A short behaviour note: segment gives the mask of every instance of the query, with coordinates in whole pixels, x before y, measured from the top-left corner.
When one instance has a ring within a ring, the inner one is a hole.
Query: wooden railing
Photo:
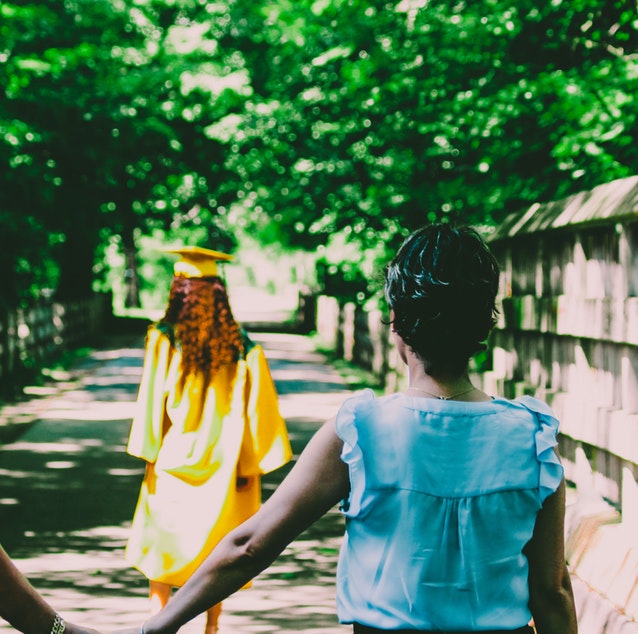
[[[101,294],[82,300],[64,303],[60,303],[42,300],[28,308],[0,313],[0,380],[11,382],[12,374],[21,372],[26,368],[38,367],[61,351],[72,348],[89,340],[103,329],[112,312],[110,295]]]

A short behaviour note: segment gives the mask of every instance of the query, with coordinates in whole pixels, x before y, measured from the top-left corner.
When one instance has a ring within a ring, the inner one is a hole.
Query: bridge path
[[[0,541],[32,584],[66,617],[106,632],[140,624],[148,613],[147,580],[124,562],[123,553],[143,471],[140,461],[125,454],[125,446],[143,360],[143,335],[105,342],[105,348],[95,351],[60,383],[57,390],[4,412],[3,431],[11,430],[6,423],[34,420],[18,438],[0,447]],[[275,564],[255,580],[252,588],[238,592],[226,601],[220,623],[222,632],[245,634],[261,632],[332,634],[351,630],[336,623],[334,600],[334,567],[343,529],[341,518],[336,510],[328,514],[287,549]],[[265,347],[296,456],[322,422],[333,415],[340,404],[350,393],[347,385],[303,335],[257,334],[253,337]],[[264,496],[274,489],[289,467],[264,477]],[[203,632],[204,617],[198,617],[181,630],[186,634]],[[0,634],[13,630],[0,620]]]
[[[66,375],[58,376],[56,386],[35,390],[33,400],[0,409],[0,444],[0,476],[0,542],[39,591],[67,618],[106,631],[139,625],[148,613],[146,578],[125,563],[123,553],[143,471],[141,463],[124,452],[142,366],[143,335],[110,338]],[[251,588],[237,593],[226,601],[221,620],[222,633],[249,634],[259,632],[337,634],[352,630],[335,622],[334,573],[343,527],[341,516],[334,509],[290,546],[270,569],[258,577]],[[304,336],[283,334],[255,334],[255,338],[266,349],[296,456],[323,421],[332,416],[351,390]],[[574,582],[582,634],[638,634],[638,625],[575,576]],[[291,466],[264,478],[264,496],[268,496]],[[198,617],[182,629],[183,634],[201,634],[205,617]],[[0,620],[0,634],[14,630]]]

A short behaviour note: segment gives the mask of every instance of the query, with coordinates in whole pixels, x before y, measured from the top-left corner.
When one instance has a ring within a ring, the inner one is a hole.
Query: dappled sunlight
[[[104,355],[104,365],[88,372],[67,391],[39,401],[41,420],[14,442],[0,448],[0,519],[3,546],[30,581],[65,618],[107,632],[126,627],[138,627],[148,617],[148,580],[124,560],[124,551],[146,463],[127,454],[125,449],[132,418],[140,368],[130,369],[127,364],[140,364],[142,358],[123,360],[119,354]],[[221,631],[242,634],[263,632],[323,634],[352,630],[337,623],[335,603],[336,560],[344,529],[344,518],[334,509],[287,547],[275,563],[255,579],[251,588],[238,592],[225,601],[220,623]],[[280,409],[287,422],[294,455],[298,456],[322,421],[333,416],[349,392],[338,374],[323,364],[324,357],[313,352],[312,343],[300,336],[257,334],[254,339],[264,345],[279,392]],[[294,460],[262,478],[263,499],[267,499],[293,466]],[[205,619],[202,614],[182,628],[179,634],[203,634]],[[14,631],[0,621],[0,633]]]
[[[303,394],[281,394],[279,401],[281,414],[289,423],[293,420],[303,422],[304,419],[316,426],[317,422],[326,420],[335,416],[339,407],[351,393],[344,391],[328,394],[317,391],[318,392],[306,392]]]
[[[129,567],[123,563],[119,556],[112,556],[116,553],[92,552],[90,557],[80,552],[66,553],[47,553],[31,558],[20,559],[20,569],[22,573],[30,577],[45,576],[49,573],[55,573],[59,571],[65,571],[65,573],[75,573],[84,571],[93,576],[98,571],[103,574],[115,570]],[[96,533],[95,536],[101,540],[108,535]],[[81,535],[90,537],[91,533],[87,531]],[[112,540],[107,540],[107,545],[112,546]],[[89,580],[90,585],[94,585],[93,579]]]
[[[301,335],[294,335],[279,333],[251,333],[250,335],[253,340],[264,348],[268,359],[288,359],[290,353],[298,353],[306,363],[324,362],[326,358],[316,351],[314,343],[308,337]]]
[[[46,418],[49,420],[67,420],[96,421],[102,422],[113,421],[130,421],[132,419],[135,405],[134,402],[110,402],[92,401],[90,410],[80,404],[71,409],[53,409],[46,412]]]
[[[67,419],[41,421],[15,442],[2,447],[0,454],[0,499],[10,501],[0,505],[0,524],[3,528],[2,543],[12,556],[19,556],[32,552],[39,557],[46,553],[72,552],[76,543],[78,552],[88,552],[95,548],[113,547],[102,539],[88,538],[81,533],[106,524],[130,522],[144,468],[143,462],[125,454],[125,444],[130,422],[102,421],[102,425]]]
[[[290,403],[291,399],[295,400],[300,397],[306,399],[306,411],[308,411],[308,402],[323,399],[334,393],[341,395],[341,401],[348,392],[348,388],[335,370],[326,365],[324,356],[314,351],[313,344],[306,337],[274,334],[260,334],[257,341],[264,347],[273,378],[276,384],[282,408],[286,408]]]
[[[256,343],[262,346],[271,365],[275,367],[282,365],[279,361],[298,361],[302,364],[313,364],[316,369],[316,364],[325,365],[326,357],[320,353],[316,351],[314,343],[309,338],[302,335],[294,335],[275,333],[251,333],[250,336]],[[301,368],[295,364],[295,367]],[[326,370],[330,369],[326,366]]]
[[[124,560],[123,550],[128,528],[105,526],[90,531],[69,533],[65,541],[72,550],[65,552],[38,552],[34,557],[14,558],[15,563],[37,589],[65,618],[98,628],[110,630],[122,627],[137,626],[147,615],[147,583],[141,574],[131,568]],[[4,622],[0,622],[0,631],[11,631]]]
[[[54,385],[48,386],[27,386],[23,388],[23,393],[28,396],[38,396],[36,397],[50,396],[54,395],[58,393],[59,389],[58,387]]]
[[[282,396],[291,393],[298,395],[303,394],[319,393],[323,394],[337,392],[342,393],[346,393],[347,389],[341,379],[336,373],[308,370],[302,369],[298,372],[294,370],[277,370],[273,363],[272,376],[275,381],[278,393]]]
[[[297,633],[302,631],[308,634],[323,634],[327,632],[352,631],[351,626],[341,626],[337,623],[334,592],[311,584],[299,585],[291,588],[289,583],[283,583],[278,587],[270,583],[266,589],[262,589],[258,579],[252,589],[239,592],[225,602],[220,623],[220,630],[240,634],[249,634],[255,632]],[[188,630],[179,630],[185,634],[202,634],[201,624],[197,628],[195,624]]]
[[[319,353],[306,351],[303,347],[299,349],[292,347],[285,350],[277,350],[277,351],[265,348],[266,355],[271,365],[276,366],[279,361],[301,361],[317,363],[325,363],[325,357]]]
[[[144,351],[143,347],[131,347],[129,348],[120,348],[104,350],[100,350],[92,352],[91,357],[99,361],[105,361],[116,360],[121,361],[125,357],[139,360],[140,370],[133,366],[127,366],[117,369],[118,372],[122,371],[126,374],[133,374],[141,372],[141,365],[144,355]],[[140,341],[143,342],[143,337],[140,337]]]
[[[76,453],[84,451],[85,447],[79,442],[66,442],[62,441],[58,442],[47,442],[43,443],[23,441],[17,441],[9,445],[2,447],[2,452],[12,453],[15,452],[27,452],[35,454],[67,453]]]
[[[139,385],[140,373],[121,374],[117,374],[98,376],[92,376],[80,382],[85,386],[95,386],[106,387],[119,386],[132,383],[132,384]]]
[[[145,467],[140,467],[138,468],[125,469],[119,468],[109,469],[107,474],[117,477],[142,476],[145,471]]]
[[[301,335],[292,335],[284,333],[270,332],[261,332],[250,336],[254,339],[253,340],[272,352],[293,349],[302,349],[310,352],[314,351],[314,346],[312,342],[308,337]]]
[[[18,479],[29,478],[31,475],[31,473],[27,471],[14,469],[10,470],[4,469],[0,469],[0,478],[5,478]]]
[[[315,369],[313,365],[306,368],[302,367],[298,369],[276,369],[272,371],[273,378],[278,382],[295,381],[299,381],[303,376],[303,384],[314,382],[323,383],[338,383],[338,387],[342,392],[346,389],[340,381],[338,375],[319,369]]]
[[[77,463],[69,461],[50,461],[44,464],[47,469],[70,469],[76,467]]]
[[[100,540],[120,540],[122,544],[128,538],[130,530],[130,523],[126,523],[125,525],[109,526],[98,526],[87,530],[79,531],[74,531],[71,535],[93,539],[94,538]]]

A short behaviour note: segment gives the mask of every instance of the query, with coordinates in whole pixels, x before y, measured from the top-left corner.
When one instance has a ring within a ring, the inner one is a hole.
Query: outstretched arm
[[[15,628],[27,634],[50,634],[54,622],[55,611],[37,592],[15,566],[4,550],[0,546],[0,615]]]
[[[32,586],[16,567],[0,545],[0,616],[10,623],[14,628],[26,634],[54,634],[54,622],[57,628],[61,623],[56,620],[56,612]],[[92,631],[70,623],[65,623],[65,634],[78,634],[87,633]]]
[[[340,460],[342,442],[336,434],[333,420],[322,426],[308,444],[290,473],[255,515],[225,537],[210,554],[193,575],[160,612],[149,619],[144,626],[144,634],[172,634],[188,621],[224,599],[244,585],[273,562],[289,543],[349,493],[348,467]]]
[[[564,480],[557,491],[546,499],[538,515],[532,539],[527,545],[525,551],[529,564],[529,574],[530,608],[538,634],[576,634],[578,628],[574,600],[569,573],[566,566],[564,544],[565,486]]]

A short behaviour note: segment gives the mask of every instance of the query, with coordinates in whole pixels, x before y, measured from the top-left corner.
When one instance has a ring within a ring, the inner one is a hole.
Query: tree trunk
[[[122,237],[122,242],[125,259],[124,284],[125,289],[124,308],[141,308],[140,293],[140,282],[138,266],[137,253],[133,232],[125,228]]]
[[[60,266],[60,279],[55,296],[60,301],[83,299],[90,297],[93,293],[93,269],[95,254],[95,246],[90,236],[79,232],[67,233],[66,242],[60,246],[57,259]]]

